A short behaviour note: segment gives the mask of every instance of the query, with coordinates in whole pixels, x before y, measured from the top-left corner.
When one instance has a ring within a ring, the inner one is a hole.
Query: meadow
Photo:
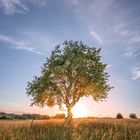
[[[99,119],[93,118],[95,119],[73,119],[73,123],[69,126],[65,126],[64,124],[64,120],[57,119],[43,120],[35,120],[33,121],[33,125],[31,127],[31,120],[22,120],[24,121],[18,120],[1,120],[0,123],[0,140],[140,140],[140,120],[138,119]]]

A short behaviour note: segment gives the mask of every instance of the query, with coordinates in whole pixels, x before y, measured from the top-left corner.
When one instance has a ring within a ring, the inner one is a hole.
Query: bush
[[[120,113],[119,112],[116,116],[117,119],[123,119],[123,115]]]
[[[0,117],[0,119],[6,119],[8,118],[4,115]]]
[[[55,118],[62,119],[66,118],[65,115],[66,114],[57,114],[53,117]]]
[[[129,116],[130,119],[137,119],[137,117],[135,113],[131,113]]]

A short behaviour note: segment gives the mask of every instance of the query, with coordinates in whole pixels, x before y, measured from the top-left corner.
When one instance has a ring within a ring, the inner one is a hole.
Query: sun
[[[87,110],[84,104],[80,102],[79,102],[73,107],[72,111],[73,115],[73,118],[85,117],[88,116]]]

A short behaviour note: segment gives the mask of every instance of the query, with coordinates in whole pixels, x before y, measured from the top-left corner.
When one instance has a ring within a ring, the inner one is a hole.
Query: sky
[[[109,81],[110,85],[114,87],[109,93],[108,98],[103,102],[95,102],[91,97],[85,98],[86,97],[80,99],[75,108],[76,110],[80,110],[79,115],[83,117],[85,116],[114,117],[119,112],[123,114],[126,118],[131,113],[136,113],[139,118],[140,116],[140,0],[70,0],[0,0],[0,111],[19,113],[36,113],[52,115],[62,112],[58,110],[58,107],[50,108],[47,107],[41,108],[34,106],[30,108],[31,98],[26,95],[27,82],[33,80],[33,76],[39,76],[41,71],[41,67],[44,62],[46,62],[46,57],[49,57],[52,51],[56,45],[61,44],[66,40],[76,40],[81,41],[91,47],[101,48],[102,61],[107,64],[107,72],[109,73],[110,77]]]

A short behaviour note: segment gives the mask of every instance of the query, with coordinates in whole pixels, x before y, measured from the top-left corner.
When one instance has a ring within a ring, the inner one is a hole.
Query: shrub
[[[131,113],[129,116],[130,119],[137,119],[137,117],[135,113]]]
[[[4,115],[0,117],[0,119],[6,119],[8,118]]]
[[[66,114],[57,114],[53,117],[55,118],[62,119],[66,118],[65,115]]]
[[[120,113],[119,112],[116,116],[117,119],[123,119],[123,115]]]

